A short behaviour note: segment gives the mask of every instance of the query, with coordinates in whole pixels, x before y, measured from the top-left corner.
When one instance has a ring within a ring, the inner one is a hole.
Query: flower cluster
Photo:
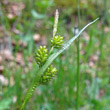
[[[62,38],[59,34],[59,36],[54,36],[52,40],[51,41],[51,46],[55,48],[60,48],[62,46],[63,42],[63,36]]]
[[[48,56],[48,49],[47,51],[46,46],[40,46],[38,50],[36,51],[35,55],[35,59],[36,63],[40,66],[38,67],[42,67],[47,60],[50,54]],[[56,76],[57,69],[55,68],[51,65],[50,65],[43,74],[40,79],[39,83],[42,84],[47,84],[52,78]],[[63,37],[59,36],[57,36],[53,37],[53,39],[51,41],[51,45],[52,49],[49,51],[53,51],[53,48],[57,48],[57,49],[62,46],[63,41]]]
[[[41,77],[40,82],[41,84],[45,84],[49,82],[52,78],[56,76],[57,69],[56,68],[55,69],[52,65],[48,67],[46,71]]]
[[[40,47],[35,54],[35,60],[37,64],[41,67],[46,61],[48,58],[48,49],[47,51],[46,46],[40,46]]]

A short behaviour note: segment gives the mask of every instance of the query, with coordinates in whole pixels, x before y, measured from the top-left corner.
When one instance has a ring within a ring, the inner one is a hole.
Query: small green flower
[[[63,42],[63,36],[62,38],[59,34],[59,36],[54,36],[52,40],[51,41],[51,46],[55,48],[58,48],[62,46]]]
[[[57,69],[56,68],[55,69],[52,65],[48,67],[45,73],[41,76],[40,83],[43,84],[47,84],[52,78],[56,76]]]
[[[35,54],[35,60],[38,65],[41,66],[45,63],[48,58],[48,53],[47,55],[48,51],[46,48],[46,46],[40,46],[40,47]]]
[[[63,42],[63,37],[59,36],[54,36],[52,40],[51,41],[51,45],[52,47],[49,53],[49,55],[48,54],[48,49],[47,51],[46,46],[40,46],[40,47],[35,54],[35,60],[37,64],[41,67],[42,67],[47,60],[48,58],[48,56],[51,55],[52,52],[54,48],[58,48],[62,46]],[[38,82],[41,84],[47,84],[52,78],[56,76],[57,69],[55,68],[51,65],[50,65],[41,77],[40,81]]]

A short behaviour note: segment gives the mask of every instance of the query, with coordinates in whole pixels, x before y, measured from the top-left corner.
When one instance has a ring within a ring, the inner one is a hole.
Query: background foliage
[[[76,0],[14,0],[4,0],[0,2],[0,110],[17,110],[22,103],[25,94],[27,89],[32,81],[34,75],[38,70],[38,66],[35,62],[33,57],[36,50],[40,45],[46,45],[50,48],[50,44],[49,42],[52,36],[52,32],[54,20],[54,13],[56,8],[58,8],[60,13],[58,28],[58,33],[63,36],[65,40],[70,39],[74,34],[74,27],[77,26],[77,15]],[[110,26],[110,15],[109,0],[80,0],[81,21],[81,27],[94,20],[95,18],[100,17],[100,21],[96,23],[92,26],[87,29],[81,36],[80,41],[80,89],[80,98],[79,102],[80,110],[110,110],[110,104],[109,106],[110,98],[110,71],[110,48],[110,41],[109,37],[110,31],[109,24]],[[72,46],[57,58],[54,62],[54,64],[58,70],[58,74],[56,78],[46,86],[39,86],[36,90],[32,98],[26,107],[26,110],[75,110],[76,102],[76,59],[77,55],[76,48],[76,41]]]

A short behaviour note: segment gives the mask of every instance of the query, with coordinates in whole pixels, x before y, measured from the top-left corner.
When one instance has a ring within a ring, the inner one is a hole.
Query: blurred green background
[[[34,76],[38,69],[38,66],[35,62],[33,57],[36,50],[40,45],[47,45],[48,49],[50,46],[50,39],[52,38],[52,34],[54,21],[54,14],[56,9],[58,9],[60,14],[58,26],[58,30],[57,34],[64,36],[64,39],[67,40],[74,36],[74,27],[78,24],[76,0],[0,0],[0,110],[18,110],[23,101],[26,92]],[[80,0],[80,6],[81,18],[80,20],[82,28],[88,23],[99,17],[100,19],[99,21],[91,26],[87,29],[83,33],[80,37],[80,65],[80,98],[79,102],[80,110],[110,110],[110,35],[110,0]],[[76,46],[77,42],[75,41],[68,50],[64,52],[54,61],[54,65],[58,68],[58,76],[53,80],[46,86],[43,85],[38,87],[35,92],[25,109],[26,110],[75,110],[76,102],[76,85],[77,51]]]

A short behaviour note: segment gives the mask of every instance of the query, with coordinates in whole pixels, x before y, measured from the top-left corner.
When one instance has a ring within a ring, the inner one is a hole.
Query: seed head
[[[47,84],[52,78],[56,76],[57,69],[56,68],[55,69],[52,65],[48,67],[45,73],[41,76],[40,83],[43,84]]]
[[[48,51],[46,48],[46,46],[40,46],[38,50],[36,51],[35,56],[35,60],[38,65],[41,66],[45,63],[48,58],[48,53],[47,55]]]
[[[55,48],[60,48],[62,46],[63,42],[63,36],[62,38],[59,34],[59,36],[54,36],[52,40],[51,41],[51,46]]]

